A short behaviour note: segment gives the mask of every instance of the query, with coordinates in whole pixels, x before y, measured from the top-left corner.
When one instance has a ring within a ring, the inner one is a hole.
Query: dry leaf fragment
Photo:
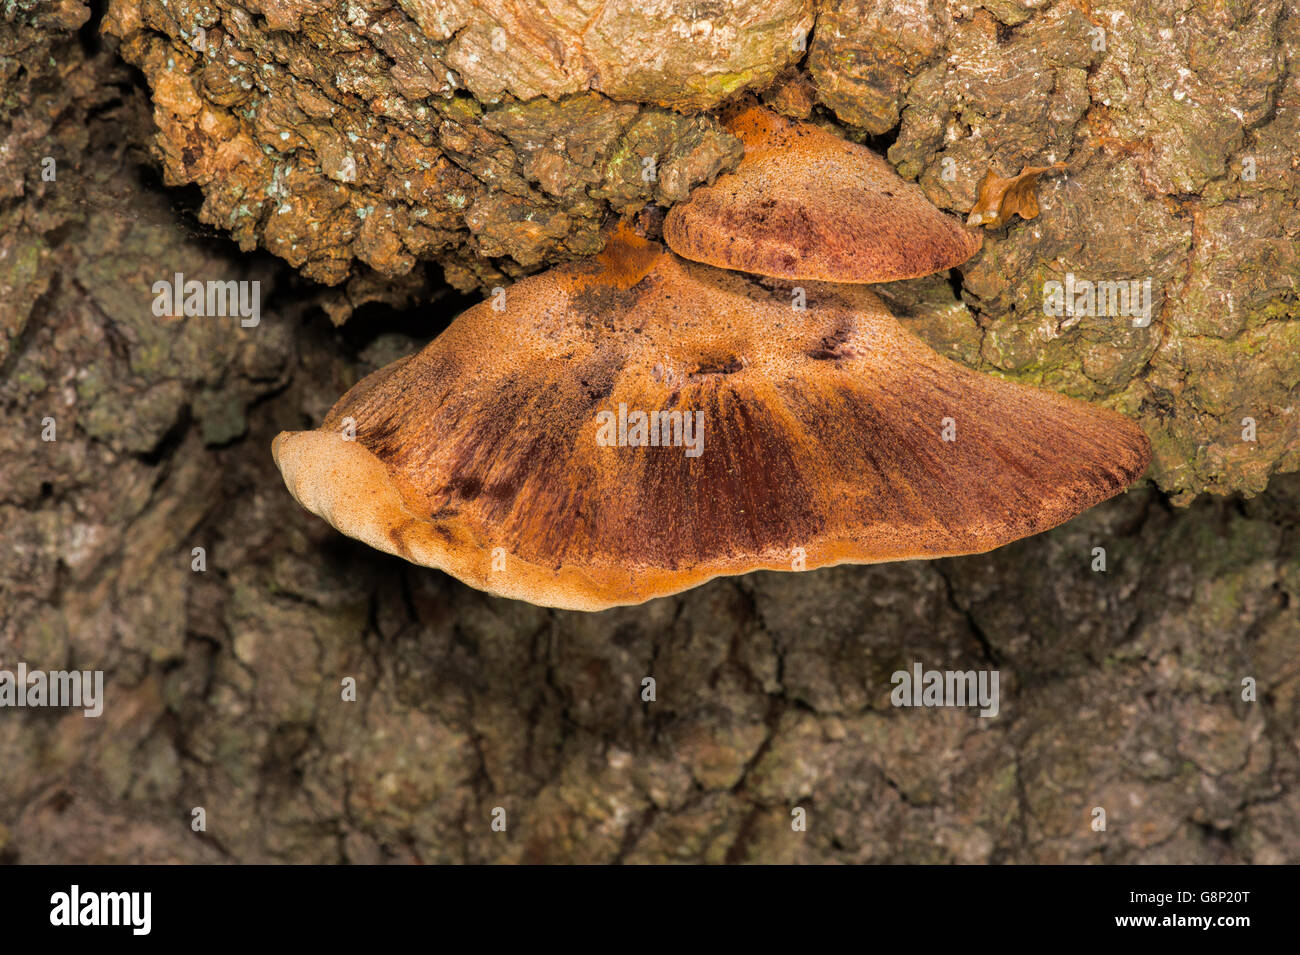
[[[1025,166],[1017,177],[1000,177],[990,168],[979,185],[978,198],[967,219],[967,225],[994,228],[1004,226],[1015,214],[1026,220],[1035,218],[1040,212],[1035,192],[1037,181],[1042,174],[1063,172],[1066,168],[1065,162],[1058,162],[1049,166],[1041,167]]]

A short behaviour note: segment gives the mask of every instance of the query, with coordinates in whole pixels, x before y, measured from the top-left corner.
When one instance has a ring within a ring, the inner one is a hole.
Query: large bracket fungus
[[[501,310],[486,301],[468,310],[424,350],[369,375],[336,403],[319,430],[281,433],[272,450],[294,498],[346,534],[495,594],[566,609],[597,610],[679,592],[718,576],[981,552],[1054,526],[1122,490],[1146,468],[1150,447],[1141,429],[1118,414],[1052,393],[983,376],[941,357],[901,327],[873,293],[860,285],[808,282],[795,291],[748,275],[687,261],[621,224],[600,255],[522,280],[512,287]],[[918,209],[913,199],[870,196],[880,216],[902,208],[906,219],[942,235],[942,214]],[[879,237],[911,234],[886,220],[874,229]]]

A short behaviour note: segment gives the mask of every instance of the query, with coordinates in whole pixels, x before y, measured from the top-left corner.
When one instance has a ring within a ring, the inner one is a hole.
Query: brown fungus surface
[[[867,148],[842,139],[811,123],[792,122],[756,106],[733,114],[727,126],[743,142],[746,154],[735,171],[695,190],[687,201],[672,207],[664,223],[664,241],[681,256],[710,265],[785,279],[853,283],[878,283],[924,276],[963,263],[980,248],[981,238],[935,207],[918,186],[899,177],[886,161]]]
[[[980,375],[944,359],[903,329],[864,287],[809,285],[806,312],[792,309],[789,289],[686,261],[624,230],[600,256],[523,280],[509,290],[503,312],[487,301],[465,312],[427,348],[363,379],[335,405],[319,430],[281,433],[274,444],[275,457],[295,498],[345,533],[418,564],[441,568],[477,588],[543,605],[591,611],[679,592],[717,576],[980,552],[1048,529],[1126,488],[1148,464],[1149,444],[1139,428],[1118,414],[1068,398]],[[637,413],[679,412],[695,429],[664,425],[659,446],[638,445]],[[608,422],[616,418],[629,422],[626,444]]]

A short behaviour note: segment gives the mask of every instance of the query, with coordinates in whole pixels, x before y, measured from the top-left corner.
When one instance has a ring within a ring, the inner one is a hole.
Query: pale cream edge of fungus
[[[344,440],[337,431],[281,432],[272,442],[272,454],[291,494],[302,507],[331,524],[335,529],[374,548],[421,566],[439,569],[469,585],[494,595],[564,610],[595,611],[641,603],[687,590],[720,576],[763,569],[790,570],[789,554],[772,555],[769,560],[719,561],[683,572],[653,568],[583,569],[568,567],[549,569],[506,552],[504,569],[493,570],[494,545],[469,532],[462,521],[434,521],[415,512],[380,458],[353,440]]]

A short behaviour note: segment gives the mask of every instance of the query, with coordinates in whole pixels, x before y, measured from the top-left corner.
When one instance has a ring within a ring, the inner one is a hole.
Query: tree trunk
[[[541,5],[514,1],[114,0],[94,11],[76,0],[17,0],[0,14],[0,405],[0,669],[103,671],[104,713],[0,707],[0,860],[28,862],[235,861],[1300,862],[1300,665],[1300,412],[1300,255],[1300,7],[1292,0],[1236,5],[1125,0],[1105,15],[1068,0],[987,0],[983,4],[747,1],[661,16],[658,5]],[[494,598],[340,536],[291,500],[268,452],[277,431],[312,426],[359,377],[417,348],[487,289],[600,248],[603,220],[680,201],[742,156],[715,110],[743,95],[872,145],[946,210],[968,213],[985,175],[1066,162],[1036,187],[1041,214],[987,232],[983,250],[959,272],[886,287],[894,311],[936,349],[973,367],[1113,406],[1141,422],[1155,448],[1148,482],[1060,528],[983,556],[726,579],[639,607],[583,615]],[[998,671],[999,711],[894,706],[896,676],[921,670]],[[260,283],[258,319],[159,316],[156,283],[183,280]],[[1150,315],[1050,314],[1046,296],[1068,280],[1150,288]]]

